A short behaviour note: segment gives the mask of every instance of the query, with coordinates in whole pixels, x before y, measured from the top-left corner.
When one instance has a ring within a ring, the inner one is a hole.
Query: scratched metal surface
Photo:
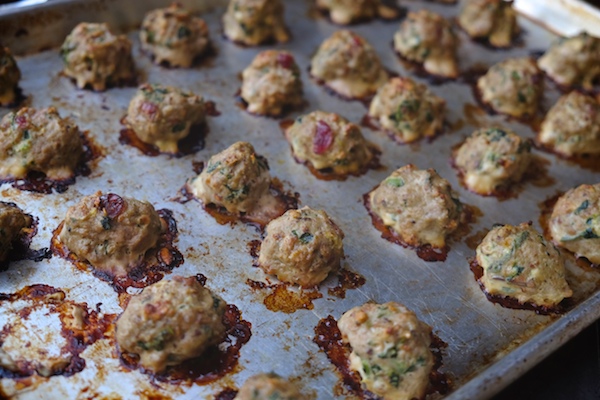
[[[243,347],[237,371],[208,386],[182,386],[153,382],[137,371],[126,372],[121,368],[111,341],[101,340],[82,353],[88,367],[71,377],[31,378],[24,385],[2,378],[0,386],[6,394],[25,399],[90,397],[135,398],[153,393],[175,398],[209,398],[227,386],[240,385],[253,373],[273,370],[284,376],[299,377],[305,391],[320,399],[332,399],[340,379],[327,359],[312,341],[318,320],[331,315],[338,319],[345,310],[370,300],[381,302],[397,300],[416,312],[446,344],[443,369],[455,383],[451,398],[488,398],[600,316],[600,293],[591,294],[574,309],[558,319],[527,311],[506,309],[488,302],[474,280],[466,259],[474,254],[464,243],[454,243],[445,263],[425,263],[411,250],[389,243],[372,226],[361,197],[396,168],[408,163],[435,168],[457,189],[463,202],[477,206],[483,213],[471,231],[475,233],[496,223],[517,224],[531,219],[538,228],[539,203],[551,195],[579,184],[598,182],[599,175],[535,150],[538,155],[551,162],[548,173],[557,180],[551,187],[539,188],[529,183],[518,198],[505,201],[480,197],[462,189],[449,163],[451,148],[476,128],[468,124],[429,143],[400,147],[380,133],[363,128],[364,135],[383,149],[381,161],[385,168],[343,182],[318,180],[293,159],[276,120],[250,116],[235,106],[234,95],[240,84],[237,75],[262,48],[241,48],[221,38],[221,7],[205,13],[218,54],[210,64],[189,70],[169,70],[155,66],[140,52],[137,31],[128,33],[134,44],[134,58],[144,80],[188,88],[215,102],[222,115],[208,120],[210,130],[203,151],[182,158],[146,157],[136,149],[118,143],[119,124],[135,88],[118,88],[99,93],[77,90],[69,80],[59,76],[61,61],[56,48],[78,20],[105,20],[118,27],[135,27],[145,11],[168,1],[129,2],[125,11],[117,0],[78,2],[58,1],[0,15],[0,40],[29,55],[17,57],[23,76],[21,87],[34,107],[56,106],[63,116],[70,116],[107,151],[89,177],[81,177],[63,194],[42,195],[17,190],[6,184],[1,187],[2,199],[13,201],[39,218],[39,231],[31,247],[48,247],[51,235],[70,206],[83,196],[101,190],[148,200],[158,208],[172,209],[179,228],[178,246],[186,261],[172,273],[185,276],[201,273],[208,277],[207,285],[240,308],[244,318],[252,323],[253,338]],[[195,201],[181,204],[172,200],[186,179],[193,176],[192,162],[204,160],[238,140],[249,140],[270,162],[272,175],[283,180],[286,188],[299,192],[301,204],[325,209],[345,232],[345,266],[367,278],[364,287],[348,291],[344,300],[326,294],[338,281],[332,276],[319,288],[324,297],[314,301],[314,309],[287,314],[268,311],[263,304],[264,293],[251,291],[245,280],[265,280],[264,274],[254,267],[246,243],[261,237],[257,231],[242,224],[219,226]],[[101,302],[104,313],[120,313],[117,295],[108,285],[58,257],[37,263],[26,261],[13,263],[0,277],[0,293],[11,293],[30,284],[45,283],[65,290],[68,299],[93,305]],[[338,27],[313,14],[309,1],[286,1],[286,19],[293,36],[291,43],[274,46],[291,50],[301,68],[308,108],[334,111],[358,123],[366,112],[365,105],[331,96],[309,79],[306,70],[315,48]],[[505,58],[547,48],[553,35],[522,18],[525,45],[509,51],[491,51],[461,36],[460,60],[463,71],[480,62],[488,65]],[[376,46],[384,65],[391,70],[410,75],[395,57],[389,44],[398,24],[377,21],[352,27]],[[448,120],[454,124],[464,119],[464,104],[475,104],[469,85],[452,82],[430,88],[448,101]],[[455,17],[459,8],[415,1],[404,3],[408,9],[428,8]],[[483,115],[481,119],[511,127],[524,136],[534,137],[529,126]],[[546,108],[556,100],[558,94],[547,85]],[[195,9],[222,2],[182,3]],[[14,38],[17,27],[28,29],[29,36]]]

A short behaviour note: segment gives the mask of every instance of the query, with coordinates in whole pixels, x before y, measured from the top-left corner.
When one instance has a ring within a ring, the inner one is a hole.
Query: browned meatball
[[[534,60],[528,57],[507,59],[492,66],[484,76],[477,81],[477,86],[482,101],[491,107],[494,111],[512,116],[517,118],[530,117],[536,114],[543,90],[543,78]]]
[[[307,207],[297,210],[289,210],[280,217],[273,220],[266,227],[267,234],[261,246],[258,264],[266,273],[276,275],[280,281],[297,284],[303,287],[311,287],[319,284],[333,271],[339,269],[341,260],[344,254],[342,240],[344,235],[340,228],[334,223],[323,210],[313,210]]]
[[[400,55],[409,60],[423,65],[424,70],[433,75],[450,78],[456,78],[459,72],[456,56],[458,41],[450,23],[441,16],[428,10],[423,9],[416,12],[409,12],[408,16],[401,24],[399,29],[394,36],[394,48]]]
[[[284,10],[282,0],[230,0],[226,13],[223,17],[223,24],[224,34],[231,40],[235,42],[247,45],[254,46],[270,41],[285,42],[289,40],[289,34],[285,25],[283,14]]]
[[[225,327],[222,320],[226,309],[226,304],[224,300],[200,284],[195,277],[185,278],[176,275],[172,280],[164,280],[146,287],[141,294],[132,297],[116,324],[116,339],[121,351],[139,355],[139,363],[143,368],[155,372],[162,372],[169,366],[176,365],[188,359],[199,357],[209,346],[218,344],[224,339]]]
[[[458,228],[462,220],[462,206],[457,195],[446,180],[440,177],[434,169],[418,170],[414,165],[410,164],[396,170],[368,195],[370,210],[382,220],[383,224],[393,230],[401,239],[405,243],[412,246],[430,245],[435,248],[445,248],[447,236]]]
[[[586,90],[593,90],[594,84],[600,76],[600,38],[595,37],[585,32],[583,32],[578,35],[573,37],[559,39],[538,61],[538,66],[552,79],[561,85],[570,86],[580,86]]]
[[[192,66],[193,62],[207,50],[210,42],[208,28],[204,20],[194,16],[177,3],[173,3],[169,7],[154,10],[145,15],[140,32],[141,47],[153,57],[154,62],[158,64],[165,63],[172,67],[181,67],[188,68]]]
[[[523,223],[517,226],[507,225],[494,227],[485,237],[476,250],[476,260],[483,270],[483,275],[480,279],[488,294],[497,296],[513,298],[522,304],[529,303],[542,307],[553,308],[564,299],[571,296],[572,292],[565,279],[565,270],[564,263],[557,249],[550,243],[528,223]]]
[[[432,137],[439,133],[443,127],[445,108],[445,100],[437,96],[423,84],[418,83],[407,77],[393,77],[385,85],[381,86],[371,102],[369,109],[369,116],[376,119],[383,129],[393,135],[396,140],[402,143],[409,143],[425,137]]]
[[[328,12],[331,20],[336,24],[347,25],[356,22],[364,21],[372,19],[378,16],[382,18],[390,19],[398,17],[399,12],[397,8],[387,6],[384,1],[378,0],[316,0],[316,4],[318,8]]]
[[[156,246],[161,234],[164,230],[160,217],[154,208],[150,203],[116,195],[111,193],[104,195],[99,192],[95,194],[84,197],[76,204],[68,209],[59,238],[64,245],[81,260],[89,262],[95,269],[103,271],[111,275],[125,275],[141,263],[147,251]]]
[[[64,63],[63,74],[75,80],[78,88],[84,88],[89,85],[93,90],[102,91],[111,86],[127,83],[134,80],[134,65],[131,53],[131,42],[123,35],[116,36],[110,31],[106,23],[79,23],[67,37],[61,48],[61,53]]]
[[[247,68],[243,70],[242,77],[243,81],[241,91],[241,97],[247,104],[247,112],[264,115],[278,116],[286,109],[297,107],[303,103],[302,92],[302,82],[300,78],[300,70],[292,55],[288,51],[266,50],[258,54]]]
[[[18,88],[18,84],[21,77],[20,71],[14,58],[11,53],[9,48],[0,45],[0,106],[4,106],[12,104],[17,100]]]
[[[363,98],[371,96],[377,91],[378,87],[384,84],[388,78],[388,73],[382,66],[379,58],[373,47],[361,36],[348,30],[340,30],[335,32],[321,44],[311,61],[311,75],[322,82],[334,91],[342,96],[349,98]]]
[[[308,397],[301,393],[295,384],[281,377],[274,373],[261,373],[248,378],[233,400],[308,400]]]
[[[463,175],[465,184],[470,190],[483,195],[495,194],[498,190],[504,189],[511,183],[520,181],[529,166],[531,159],[531,146],[530,142],[508,129],[493,128],[479,129],[466,139],[456,152],[455,163]]]
[[[299,162],[310,164],[315,170],[330,173],[336,176],[344,177],[350,174],[358,174],[364,171],[372,161],[374,155],[367,142],[362,135],[359,127],[337,114],[320,111],[315,111],[309,114],[296,118],[295,123],[286,130],[286,137],[291,145],[294,156]]]
[[[587,258],[590,262],[600,265],[600,184],[589,185],[584,184],[568,191],[558,199],[553,209],[549,223],[550,234],[554,243],[573,252],[578,256]]]
[[[0,201],[0,264],[6,262],[13,248],[13,244],[25,235],[27,234],[27,230],[32,224],[32,217],[26,214],[18,207],[14,204]]]
[[[510,46],[513,39],[519,31],[519,27],[517,23],[516,12],[512,7],[512,3],[502,0],[467,0],[464,4],[458,19],[459,24],[472,38],[479,39],[486,38],[492,46],[499,47],[506,47]]]
[[[434,358],[430,349],[431,341],[431,327],[420,321],[414,313],[399,303],[390,302],[383,304],[367,303],[351,309],[342,315],[338,324],[344,342],[349,343],[352,349],[350,356],[350,368],[360,374],[361,380],[368,390],[385,400],[403,400],[424,399],[429,382],[429,375],[434,366]]]
[[[63,180],[74,177],[76,165],[81,161],[83,153],[83,146],[78,127],[68,118],[62,119],[54,107],[38,110],[27,107],[5,115],[0,122],[0,177],[12,179],[23,179],[31,171],[44,173],[49,180]]]
[[[558,153],[568,157],[580,154],[600,154],[600,102],[593,97],[573,90],[568,94],[561,97],[558,101],[548,112],[541,126],[538,138],[541,143]]]
[[[156,146],[161,152],[170,153],[175,153],[179,152],[178,141],[189,135],[191,126],[202,124],[205,120],[205,113],[204,102],[202,97],[174,87],[157,84],[142,84],[130,102],[127,115],[124,121],[136,134],[142,141]]]

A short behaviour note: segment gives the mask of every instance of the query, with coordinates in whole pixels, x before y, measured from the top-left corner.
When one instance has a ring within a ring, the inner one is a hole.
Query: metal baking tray
[[[56,106],[62,116],[70,116],[105,150],[88,177],[80,177],[65,193],[41,194],[17,190],[7,183],[0,187],[3,201],[12,201],[39,218],[39,231],[32,243],[33,248],[49,247],[52,231],[59,225],[67,209],[83,196],[101,190],[150,201],[155,207],[171,209],[180,231],[176,244],[186,261],[171,273],[190,277],[199,273],[207,276],[207,285],[241,310],[244,319],[252,324],[252,339],[242,348],[238,366],[225,377],[206,385],[167,383],[123,368],[114,349],[114,338],[99,339],[81,354],[87,365],[80,373],[44,378],[35,374],[26,379],[0,379],[0,389],[5,396],[26,399],[53,398],[211,398],[227,387],[239,387],[250,375],[270,370],[299,381],[303,389],[317,399],[344,398],[338,373],[313,341],[315,325],[329,314],[338,319],[344,311],[370,300],[378,302],[397,300],[416,312],[445,343],[442,371],[454,381],[450,399],[489,398],[594,321],[600,317],[600,293],[595,289],[599,274],[593,270],[584,273],[569,260],[569,270],[581,273],[572,279],[576,283],[577,305],[562,316],[542,316],[530,311],[503,308],[488,301],[473,278],[467,259],[475,254],[464,240],[453,243],[446,262],[424,262],[412,251],[386,241],[372,225],[361,198],[393,170],[408,163],[436,168],[460,194],[461,201],[481,209],[482,215],[472,227],[471,236],[495,224],[532,221],[539,230],[540,202],[578,184],[599,182],[600,174],[534,149],[537,156],[547,160],[547,172],[554,184],[539,188],[528,182],[516,198],[501,201],[492,197],[480,197],[462,188],[450,163],[451,150],[480,124],[495,123],[514,129],[519,134],[533,138],[535,132],[527,125],[479,112],[469,84],[459,80],[429,86],[447,101],[449,129],[435,141],[399,146],[382,133],[363,128],[364,136],[382,149],[381,163],[384,167],[344,181],[317,180],[305,167],[295,162],[277,120],[249,115],[238,107],[234,97],[240,85],[239,73],[263,47],[241,48],[222,37],[220,20],[226,1],[180,1],[189,9],[202,13],[208,24],[217,55],[194,69],[167,69],[154,65],[140,50],[136,29],[147,10],[167,5],[169,1],[57,0],[22,7],[0,6],[0,41],[16,52],[23,77],[20,85],[28,105],[36,107]],[[272,175],[282,180],[285,188],[300,193],[300,204],[325,209],[346,234],[344,267],[365,277],[367,283],[339,298],[327,293],[338,281],[332,276],[319,287],[322,297],[312,301],[314,308],[288,313],[268,311],[263,302],[266,292],[250,288],[246,280],[265,281],[263,273],[253,266],[248,243],[261,237],[257,229],[243,224],[219,225],[195,200],[183,204],[174,200],[187,178],[194,176],[194,162],[204,161],[239,139],[248,141],[269,160]],[[119,143],[120,121],[136,88],[114,88],[102,93],[77,90],[72,82],[60,75],[62,64],[57,50],[67,33],[80,21],[106,21],[117,31],[127,32],[134,45],[133,52],[141,80],[185,87],[215,102],[222,116],[209,118],[205,149],[182,158],[145,156],[137,149]],[[16,261],[0,277],[0,293],[14,293],[28,285],[47,284],[65,291],[68,300],[86,304],[101,315],[118,314],[122,311],[117,293],[106,283],[55,256],[40,262]],[[289,117],[318,109],[336,112],[359,124],[367,109],[361,102],[349,102],[333,96],[309,78],[307,70],[311,56],[322,41],[338,28],[316,12],[311,1],[287,0],[285,15],[293,40],[273,47],[291,50],[301,68],[308,108]],[[523,29],[521,44],[509,50],[495,51],[469,40],[461,31],[459,56],[461,71],[546,49],[556,35],[524,18],[518,19]],[[392,52],[391,41],[399,22],[376,21],[351,27],[375,46],[386,68],[428,82],[407,71]],[[61,338],[43,312],[29,319],[33,336],[51,353]],[[409,11],[427,7],[448,17],[456,17],[458,6],[415,1],[402,3]],[[554,103],[560,94],[546,82],[544,110]],[[13,309],[0,302],[0,321],[7,321]],[[9,111],[0,108],[0,117]]]

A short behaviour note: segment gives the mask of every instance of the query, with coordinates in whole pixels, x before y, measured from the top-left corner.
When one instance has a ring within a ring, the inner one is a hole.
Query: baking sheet
[[[204,12],[217,52],[215,59],[192,70],[166,69],[154,65],[140,52],[137,32],[130,31],[136,65],[143,80],[188,88],[215,102],[222,115],[208,120],[209,131],[203,151],[181,158],[143,156],[137,149],[119,144],[120,120],[136,88],[117,88],[101,93],[77,90],[69,80],[59,75],[62,66],[57,47],[78,21],[107,21],[117,29],[132,29],[140,21],[145,11],[169,2],[67,1],[58,0],[0,16],[0,40],[24,55],[16,58],[23,74],[21,88],[33,107],[57,106],[62,116],[70,116],[106,150],[89,177],[80,177],[65,193],[46,195],[20,191],[5,183],[0,189],[3,200],[15,201],[26,211],[39,217],[39,234],[33,239],[32,248],[48,247],[52,233],[68,208],[83,196],[101,190],[150,201],[155,207],[172,209],[179,228],[178,246],[186,261],[171,274],[189,276],[201,273],[208,277],[207,285],[241,310],[245,319],[252,323],[252,339],[242,348],[238,369],[213,384],[185,386],[153,381],[138,371],[125,371],[114,352],[114,340],[99,340],[82,353],[88,365],[78,374],[48,378],[36,376],[20,381],[1,379],[0,386],[6,395],[24,399],[92,397],[105,398],[210,398],[226,387],[240,386],[250,375],[271,370],[298,380],[305,391],[318,399],[340,398],[339,377],[330,363],[312,340],[318,321],[332,314],[337,320],[347,309],[370,300],[378,302],[399,301],[417,313],[446,344],[443,370],[453,381],[455,390],[448,398],[488,398],[600,316],[600,294],[595,292],[562,317],[540,316],[530,311],[506,309],[488,302],[473,278],[467,259],[475,253],[464,243],[453,243],[445,263],[424,263],[412,250],[388,243],[372,225],[361,198],[393,170],[408,163],[434,168],[456,188],[463,202],[478,207],[483,214],[472,228],[472,235],[497,223],[517,224],[530,219],[539,230],[540,201],[582,183],[597,183],[599,175],[546,153],[534,152],[549,162],[548,172],[557,182],[550,187],[535,187],[529,182],[517,198],[503,201],[477,196],[461,187],[449,162],[451,149],[483,122],[498,123],[530,138],[535,134],[527,125],[481,114],[465,116],[465,110],[476,104],[468,85],[459,81],[429,87],[448,102],[448,122],[455,127],[434,141],[407,146],[396,145],[384,134],[363,127],[363,135],[382,149],[382,168],[342,182],[318,180],[303,166],[294,162],[277,120],[252,116],[237,107],[234,96],[240,85],[237,76],[259,51],[269,47],[241,48],[222,38],[220,22],[223,1],[181,2],[189,8]],[[194,175],[192,162],[203,161],[238,140],[250,141],[269,161],[272,175],[282,179],[285,188],[300,192],[300,204],[325,209],[345,233],[345,267],[366,277],[366,285],[346,292],[344,300],[329,295],[327,289],[336,286],[338,280],[332,276],[319,288],[324,297],[313,301],[314,309],[287,314],[268,311],[263,304],[264,291],[254,291],[246,284],[247,279],[265,281],[264,273],[253,267],[247,243],[261,238],[255,229],[244,224],[220,225],[194,201],[182,204],[173,200],[186,179]],[[273,47],[291,50],[301,68],[308,108],[289,117],[317,109],[337,112],[359,124],[367,109],[359,102],[347,102],[329,94],[307,77],[310,57],[321,42],[339,27],[316,15],[310,1],[286,1],[286,19],[293,41]],[[56,257],[37,263],[26,261],[13,263],[0,279],[0,293],[13,293],[27,285],[43,283],[65,290],[68,299],[93,306],[101,302],[101,313],[121,313],[117,294],[108,284]],[[509,51],[494,51],[472,42],[461,33],[460,65],[463,70],[546,49],[555,35],[521,17],[524,44]],[[376,21],[352,27],[376,47],[384,65],[392,71],[411,76],[391,51],[391,39],[399,23]],[[450,17],[458,14],[458,7],[416,1],[403,3],[409,10],[428,8]],[[545,110],[558,98],[558,93],[546,83]]]

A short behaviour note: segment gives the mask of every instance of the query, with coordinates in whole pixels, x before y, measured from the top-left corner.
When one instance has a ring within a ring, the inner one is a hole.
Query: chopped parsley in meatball
[[[0,46],[0,106],[5,106],[13,104],[17,101],[18,89],[18,84],[21,77],[21,74],[16,62],[8,47]]]
[[[61,48],[61,53],[64,63],[63,74],[75,80],[78,87],[83,88],[89,86],[96,91],[103,91],[108,87],[131,82],[135,77],[134,65],[131,53],[131,43],[124,34],[116,36],[109,30],[107,23],[79,23],[67,37]]]
[[[501,0],[467,0],[464,5],[458,18],[459,25],[466,31],[468,35],[475,39],[486,39],[492,46],[502,48],[510,46],[514,38],[519,31],[519,27],[517,23],[516,12],[513,8],[512,2]]]
[[[116,338],[120,351],[139,355],[139,365],[147,370],[160,373],[170,366],[177,365],[186,360],[201,356],[208,347],[219,344],[225,337],[225,327],[222,320],[227,306],[224,300],[200,284],[195,277],[185,278],[177,276],[170,280],[164,280],[146,287],[141,294],[133,296],[116,323]]]
[[[285,25],[283,14],[284,10],[283,4],[281,0],[230,0],[227,10],[223,18],[223,24],[224,34],[231,40],[237,43],[252,46],[258,45],[273,41],[278,42],[285,42],[289,40],[289,34]]]

